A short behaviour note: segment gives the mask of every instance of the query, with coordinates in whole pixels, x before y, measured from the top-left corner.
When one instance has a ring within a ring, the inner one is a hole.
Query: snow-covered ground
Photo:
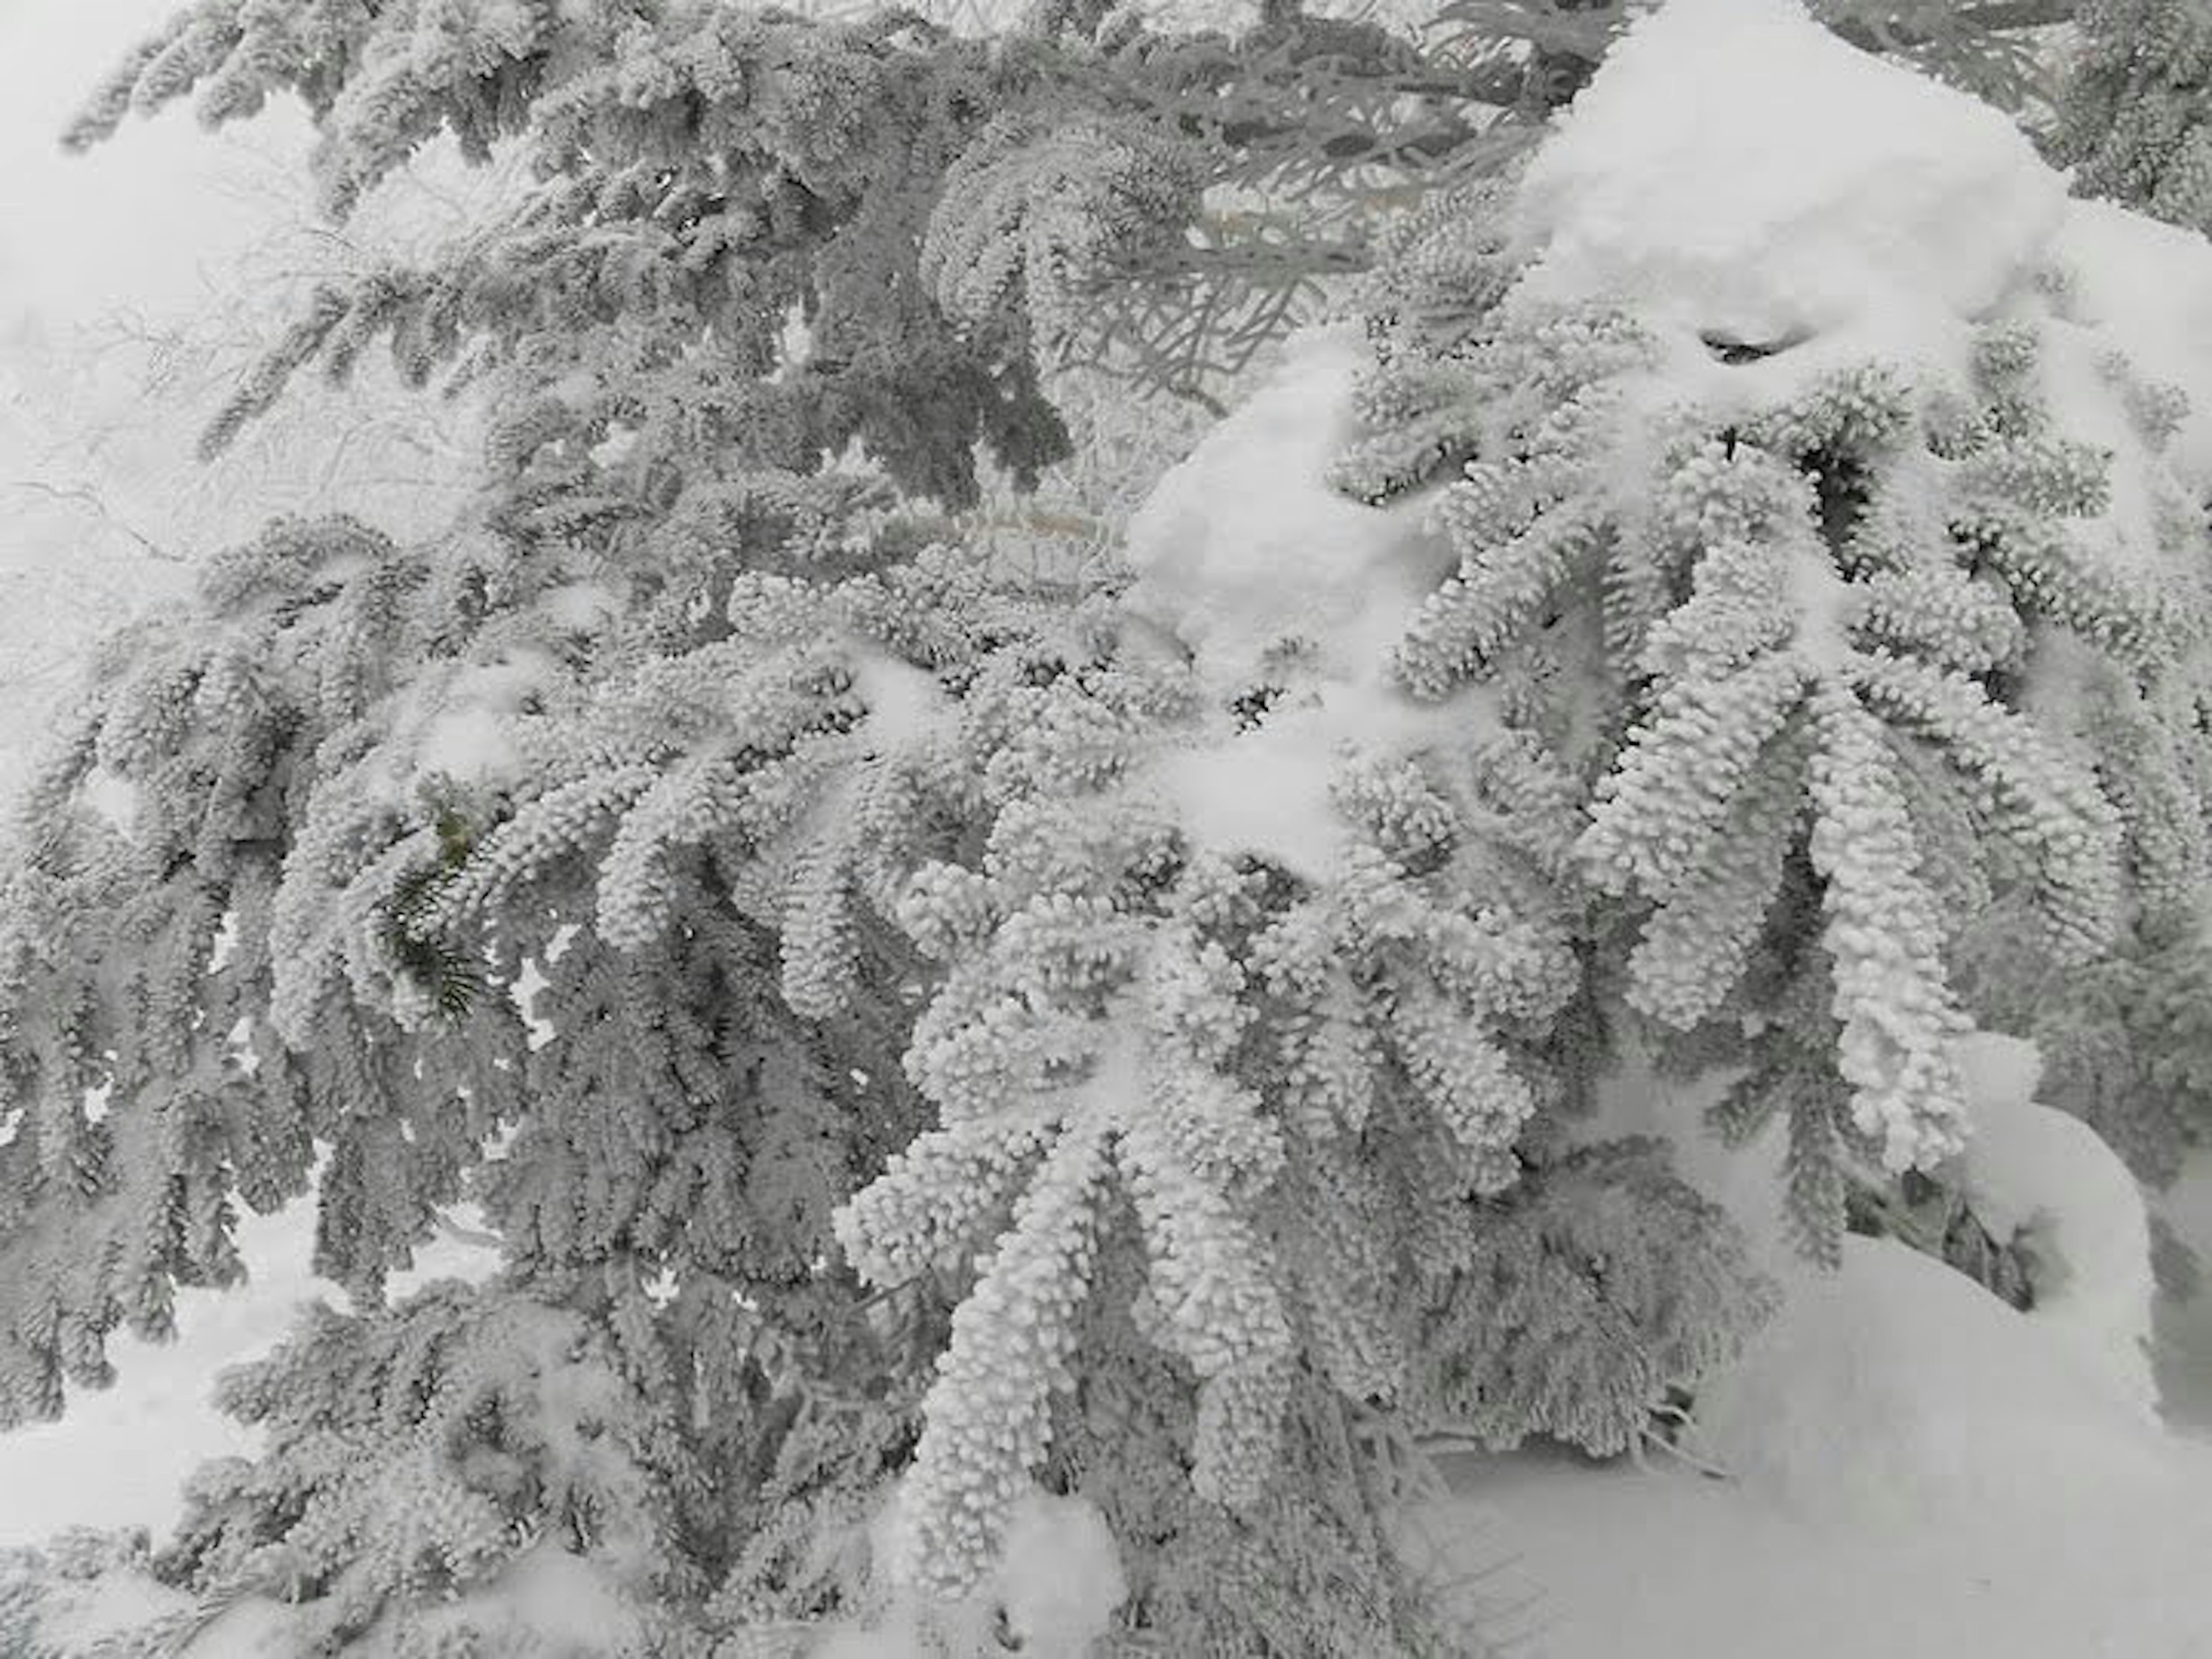
[[[2212,1440],[2193,1439],[2209,1420],[2175,1411],[2177,1434],[2132,1433],[2097,1408],[2060,1411],[1973,1334],[2019,1317],[1959,1276],[1892,1245],[1857,1241],[1850,1267],[1777,1334],[1796,1370],[1812,1433],[1780,1444],[1787,1462],[1721,1481],[1661,1456],[1643,1468],[1551,1451],[1449,1460],[1457,1501],[1416,1517],[1419,1530],[1461,1573],[1484,1575],[1483,1594],[1530,1659],[2191,1659],[2212,1649]],[[250,1449],[245,1436],[205,1403],[213,1372],[274,1344],[301,1298],[336,1293],[301,1271],[312,1231],[297,1209],[246,1227],[252,1286],[229,1296],[179,1293],[180,1341],[161,1349],[118,1343],[122,1382],[107,1394],[76,1399],[65,1421],[0,1437],[0,1545],[33,1541],[65,1525],[168,1525],[182,1476],[201,1459]],[[2170,1405],[2201,1413],[2212,1398],[2212,1301],[2175,1311],[2198,1344],[2161,1354]],[[2212,1152],[2195,1158],[2178,1190],[2184,1229],[2212,1244]],[[1976,1488],[1942,1465],[1946,1444],[1972,1448],[1978,1478],[2011,1468],[2008,1489]],[[425,1265],[449,1272],[480,1266],[482,1254],[456,1243]],[[839,1659],[873,1659],[847,1639]]]
[[[2144,1431],[2087,1389],[2067,1401],[2033,1323],[1955,1274],[1887,1241],[1856,1240],[1841,1277],[1800,1297],[1746,1362],[1763,1376],[1774,1407],[1749,1460],[1723,1480],[1659,1456],[1643,1468],[1549,1451],[1451,1461],[1455,1502],[1419,1518],[1463,1571],[1486,1573],[1486,1591],[1543,1659],[2199,1659],[2212,1649],[2212,1297],[2160,1308],[2158,1363],[2166,1424]],[[2198,1152],[2162,1206],[2185,1237],[2212,1246],[2212,1152]]]
[[[1729,1447],[1698,1446],[1729,1478],[1656,1455],[1644,1468],[1547,1451],[1454,1461],[1455,1503],[1421,1519],[1468,1571],[1487,1571],[1492,1599],[1518,1607],[1530,1654],[1551,1659],[1615,1659],[1626,1650],[1657,1659],[2193,1659],[2212,1654],[2212,1442],[2203,1412],[2212,1397],[2212,1310],[2204,1301],[2164,1310],[2166,1334],[2193,1330],[2200,1345],[2162,1346],[2157,1354],[2169,1409],[2164,1425],[2136,1418],[2059,1332],[2016,1312],[1950,1269],[1891,1241],[1853,1238],[1839,1275],[1799,1286],[1789,1307],[1732,1375],[1708,1392]],[[2212,1153],[2197,1155],[2169,1210],[2184,1233],[2212,1243]]]
[[[1530,1659],[2189,1659],[2212,1653],[2212,1590],[2205,1583],[2204,1482],[2212,1479],[2212,1455],[2191,1448],[2163,1508],[2126,1500],[2057,1503],[1989,1516],[1979,1524],[1871,1526],[1800,1516],[1752,1492],[1672,1468],[1589,1467],[1531,1452],[1455,1469],[1462,1500],[1430,1523],[1458,1539],[1469,1571],[1489,1571],[1491,1594],[1518,1607],[1509,1627],[1526,1632]]]

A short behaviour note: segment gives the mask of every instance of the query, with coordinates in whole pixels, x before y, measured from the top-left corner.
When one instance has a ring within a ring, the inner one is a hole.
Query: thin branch
[[[2075,0],[1990,0],[1990,3],[1962,8],[1951,19],[1954,33],[1996,33],[2050,27],[2073,21],[2078,9]],[[1910,49],[1930,44],[1937,37],[1896,20],[1878,25],[1852,15],[1830,20],[1827,26],[1841,38],[1865,50]]]
[[[21,479],[11,482],[8,488],[87,507],[103,521],[131,538],[149,556],[167,562],[183,563],[182,557],[154,542],[111,508],[102,496],[89,485],[60,486],[40,480]]]
[[[495,1233],[463,1225],[443,1211],[435,1211],[433,1216],[434,1224],[440,1234],[463,1244],[496,1252],[503,1249],[503,1240]]]
[[[1732,1483],[1735,1478],[1732,1472],[1701,1458],[1674,1442],[1645,1429],[1631,1455],[1638,1468],[1648,1468],[1645,1459],[1646,1449],[1657,1449],[1674,1458],[1707,1479]]]

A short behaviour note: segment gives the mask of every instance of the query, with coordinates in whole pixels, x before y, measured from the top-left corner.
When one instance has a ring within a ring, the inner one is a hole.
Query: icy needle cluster
[[[1508,257],[1481,229],[1441,214],[1414,226],[1377,305],[1385,358],[1362,394],[1370,432],[1339,467],[1343,488],[1377,501],[1442,478],[1428,516],[1459,562],[1413,616],[1393,660],[1401,685],[1430,699],[1473,682],[1526,690],[1526,726],[1591,781],[1577,862],[1595,888],[1635,901],[1642,918],[1628,962],[1630,1001],[1664,1024],[1688,1030],[1757,1001],[1745,973],[1767,941],[1785,885],[1808,879],[1819,894],[1835,1070],[1848,1086],[1851,1121],[1893,1169],[1935,1164],[1960,1145],[1961,1101],[1949,1049],[1966,1023],[1944,961],[1947,943],[1970,917],[1958,899],[1992,885],[2020,894],[2057,957],[2090,958],[2115,940],[2145,877],[2160,892],[2203,854],[2193,769],[2103,767],[2065,709],[2044,710],[2040,689],[2056,675],[2090,678],[2099,716],[2129,732],[2136,755],[2192,753],[2200,738],[2170,699],[2202,628],[2201,534],[2168,518],[2136,542],[2112,511],[2113,454],[2069,433],[2050,403],[2042,353],[2068,320],[2027,289],[2002,319],[1960,328],[1966,374],[1789,342],[1759,349],[1683,336],[1678,321],[1515,286]],[[2134,465],[2151,464],[2171,427],[2138,398]],[[1712,359],[1694,378],[1673,367],[1691,349]],[[2124,362],[2107,359],[2107,374],[2138,385]]]

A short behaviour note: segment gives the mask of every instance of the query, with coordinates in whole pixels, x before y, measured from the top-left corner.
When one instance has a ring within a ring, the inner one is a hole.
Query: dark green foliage
[[[2085,195],[2107,198],[2187,228],[2212,233],[2212,11],[2200,0],[2084,0],[2077,13],[2081,42],[2057,104],[2058,118],[2047,143],[2054,161],[2075,168],[2075,187]]]
[[[1947,1182],[1908,1170],[1891,1188],[1855,1187],[1846,1201],[1849,1231],[1863,1235],[1890,1237],[1953,1266],[2015,1309],[2030,1310],[2035,1300],[2032,1257],[2014,1241],[1997,1241],[1972,1213],[1963,1194]]]
[[[1638,1449],[1667,1397],[1727,1361],[1771,1310],[1772,1292],[1751,1267],[1723,1213],[1671,1173],[1661,1143],[1624,1139],[1576,1150],[1535,1170],[1511,1194],[1483,1206],[1468,1218],[1462,1257],[1434,1285],[1437,1299],[1421,1344],[1411,1397],[1417,1415],[1494,1446],[1510,1447],[1539,1434],[1607,1456]]]
[[[696,475],[715,447],[733,468],[808,471],[856,440],[907,489],[959,504],[974,500],[979,441],[1019,481],[1067,453],[1067,434],[1042,391],[1035,343],[1125,362],[1133,346],[1145,377],[1196,393],[1283,330],[1321,275],[1364,263],[1358,223],[1376,189],[1482,146],[1483,82],[1372,26],[1329,21],[1279,6],[1246,35],[1158,33],[1096,8],[1051,8],[999,40],[957,40],[908,12],[835,26],[744,8],[609,0],[562,10],[532,3],[496,15],[409,3],[386,12],[315,0],[281,8],[200,0],[118,72],[68,136],[80,148],[106,137],[127,113],[194,94],[211,125],[241,118],[288,90],[305,100],[321,135],[314,164],[327,208],[341,216],[428,139],[449,133],[474,160],[510,143],[528,146],[543,184],[434,268],[380,270],[323,292],[210,429],[217,447],[312,362],[341,378],[371,342],[386,338],[407,377],[519,375],[502,447],[517,460],[550,445],[591,446],[617,425],[632,431],[635,480]],[[1196,186],[1214,184],[1267,206],[1202,213]],[[804,356],[772,380],[793,316],[811,336]],[[1022,305],[997,306],[1022,270]]]
[[[1253,1502],[1234,1510],[1198,1498],[1178,1467],[1197,1430],[1186,1379],[1172,1358],[1131,1338],[1121,1286],[1110,1285],[1094,1306],[1081,1386],[1056,1413],[1059,1429],[1046,1482],[1097,1503],[1120,1538],[1138,1543],[1124,1551],[1132,1592],[1101,1655],[1202,1654],[1212,1659],[1331,1659],[1354,1653],[1385,1659],[1468,1659],[1487,1608],[1424,1575],[1388,1530],[1403,1503],[1441,1489],[1424,1453],[1405,1442],[1406,1425],[1389,1413],[1346,1401],[1321,1377],[1304,1374],[1292,1386],[1280,1463]]]
[[[637,1596],[681,1592],[686,1564],[672,1548],[669,1471],[653,1469],[654,1413],[623,1378],[608,1343],[578,1318],[540,1301],[447,1283],[429,1287],[377,1318],[345,1317],[321,1308],[270,1358],[226,1374],[217,1397],[229,1414],[268,1431],[270,1452],[256,1461],[211,1463],[193,1478],[185,1520],[157,1565],[162,1577],[215,1599],[251,1594],[304,1607],[295,1628],[301,1653],[335,1652],[405,1602],[458,1598],[481,1586],[519,1553],[538,1545],[591,1558]]]
[[[2212,1133],[2212,952],[2192,923],[2139,933],[2109,959],[2069,969],[2019,949],[2013,918],[1999,914],[1963,941],[1962,959],[1970,966],[1976,1010],[1995,1027],[2015,1030],[2035,1040],[2044,1065],[2037,1097],[2087,1121],[2147,1185],[2161,1188],[2173,1182],[2188,1152]]]
[[[432,825],[436,837],[436,862],[410,871],[397,879],[385,907],[381,940],[406,978],[428,994],[439,1015],[450,1019],[465,1018],[484,988],[483,970],[477,962],[422,926],[434,905],[440,888],[466,860],[473,848],[473,834],[465,818],[449,805],[434,811]]]

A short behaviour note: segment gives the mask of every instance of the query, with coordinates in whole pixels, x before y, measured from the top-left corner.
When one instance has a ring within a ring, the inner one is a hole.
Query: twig
[[[1732,1483],[1737,1479],[1733,1473],[1699,1457],[1675,1443],[1655,1433],[1648,1428],[1644,1430],[1632,1455],[1638,1468],[1649,1468],[1644,1456],[1647,1448],[1657,1448],[1708,1479]]]
[[[161,547],[116,514],[96,490],[86,483],[65,488],[40,480],[21,479],[13,482],[9,488],[88,507],[95,515],[136,542],[149,556],[167,562],[183,562],[182,556]]]
[[[497,1251],[503,1249],[503,1240],[497,1235],[486,1231],[467,1227],[455,1221],[443,1211],[434,1212],[434,1226],[443,1235],[455,1241],[472,1247]]]

